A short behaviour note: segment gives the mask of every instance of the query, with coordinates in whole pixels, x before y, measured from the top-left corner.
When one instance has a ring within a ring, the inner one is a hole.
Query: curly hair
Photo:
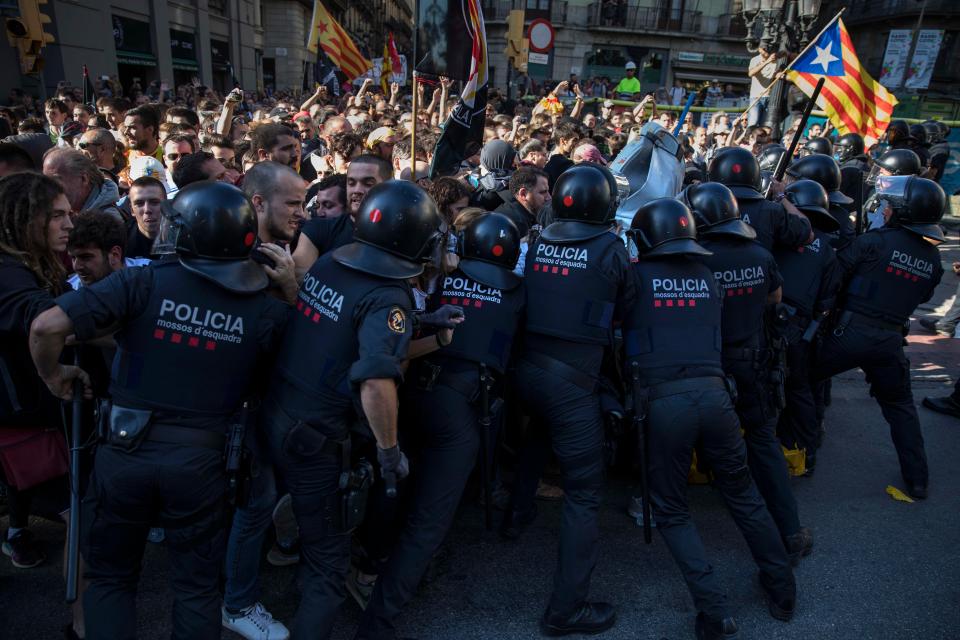
[[[330,151],[339,155],[345,160],[350,160],[358,150],[362,150],[363,141],[359,135],[351,132],[343,131],[334,135],[330,142]]]
[[[33,272],[42,286],[55,296],[63,290],[66,271],[57,254],[52,251],[47,242],[47,228],[52,216],[54,199],[65,193],[60,184],[51,178],[38,173],[20,172],[0,178],[0,251],[16,259]]]
[[[463,198],[469,198],[471,192],[464,182],[455,178],[449,177],[441,177],[434,182],[429,190],[430,195],[434,200],[441,214],[446,220],[448,224],[453,224],[447,210],[450,205]]]

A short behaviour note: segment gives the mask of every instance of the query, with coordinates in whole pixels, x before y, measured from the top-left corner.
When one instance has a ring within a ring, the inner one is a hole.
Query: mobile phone
[[[262,243],[258,239],[255,244],[254,248],[249,257],[256,263],[274,268],[276,268],[276,263],[271,257],[259,250]]]

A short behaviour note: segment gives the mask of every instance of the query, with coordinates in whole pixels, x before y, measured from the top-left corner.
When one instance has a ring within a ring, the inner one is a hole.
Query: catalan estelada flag
[[[880,139],[889,124],[892,112],[898,101],[892,93],[870,76],[860,63],[846,27],[838,17],[828,26],[811,46],[789,66],[786,77],[807,95],[811,95],[820,77],[825,76],[825,82],[817,103],[827,114],[831,122],[840,134],[857,133],[863,136],[868,146]]]
[[[393,72],[392,57],[391,59],[389,48],[387,43],[384,43],[383,56],[381,66],[381,87],[385,96],[389,96],[389,88],[391,76]]]
[[[307,45],[308,50],[316,55],[321,47],[332,63],[338,67],[351,81],[364,74],[374,65],[362,55],[352,40],[337,21],[330,15],[319,0],[315,0],[311,28]]]

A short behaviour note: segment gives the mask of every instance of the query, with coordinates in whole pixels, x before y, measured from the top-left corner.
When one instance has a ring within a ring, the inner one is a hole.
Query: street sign
[[[542,53],[548,53],[554,44],[555,33],[554,28],[548,19],[539,18],[531,21],[528,32],[528,36],[530,43],[529,47],[531,52]]]
[[[541,64],[545,65],[549,63],[549,58],[548,54],[542,53],[538,53],[531,51],[528,56],[528,63],[533,64]]]

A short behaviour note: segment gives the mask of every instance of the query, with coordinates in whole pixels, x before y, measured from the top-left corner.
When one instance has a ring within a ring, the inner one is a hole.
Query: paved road
[[[901,482],[887,427],[859,372],[849,372],[835,381],[833,406],[828,410],[827,437],[814,478],[794,480],[803,522],[815,530],[816,550],[797,570],[800,594],[799,613],[791,624],[773,621],[765,611],[750,555],[715,491],[706,487],[690,488],[690,501],[694,516],[747,639],[957,639],[960,626],[960,473],[960,421],[920,409],[931,470],[931,499],[907,505],[890,499],[883,489]],[[519,542],[507,544],[482,530],[480,510],[465,504],[432,582],[425,587],[402,621],[402,632],[424,640],[489,640],[537,638],[536,621],[549,593],[556,550],[559,515],[557,504],[540,503],[541,515]],[[614,639],[692,639],[694,607],[661,539],[648,547],[623,508],[631,489],[622,482],[610,482],[602,514],[602,553],[593,581],[592,596],[617,603],[620,623],[604,637]],[[63,597],[57,549],[63,538],[63,527],[38,521],[34,529],[53,560],[39,570],[17,571],[0,559],[0,639],[56,639],[69,614],[59,598]],[[910,348],[916,399],[949,392],[949,380],[960,374],[960,341],[916,334]],[[168,638],[169,596],[165,579],[165,556],[161,547],[149,545],[138,604],[143,639]],[[264,565],[265,605],[281,619],[289,619],[296,605],[295,571]],[[351,639],[357,615],[357,606],[348,601],[334,639]],[[919,312],[922,317],[943,304],[955,292],[957,280],[948,273],[935,300]],[[945,266],[960,257],[955,241],[943,253]]]

